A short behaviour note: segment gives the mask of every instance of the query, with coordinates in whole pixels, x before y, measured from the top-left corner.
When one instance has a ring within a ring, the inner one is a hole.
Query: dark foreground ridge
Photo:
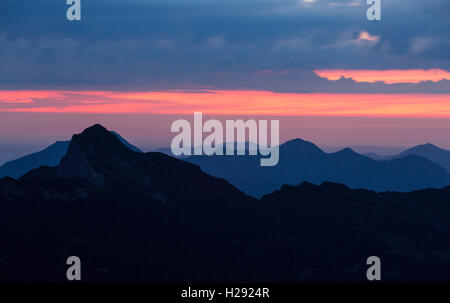
[[[326,183],[319,186],[307,183],[296,186],[287,186],[258,200],[247,196],[225,181],[203,173],[198,166],[158,153],[141,153],[130,150],[116,136],[98,124],[72,137],[67,153],[57,167],[42,167],[31,171],[18,180],[6,178],[0,180],[0,281],[66,281],[66,257],[77,256],[82,260],[82,281],[209,282],[241,282],[366,281],[366,258],[375,255],[382,259],[382,280],[387,281],[449,281],[450,263],[450,187],[409,193],[377,193],[366,190],[352,190],[340,184]]]

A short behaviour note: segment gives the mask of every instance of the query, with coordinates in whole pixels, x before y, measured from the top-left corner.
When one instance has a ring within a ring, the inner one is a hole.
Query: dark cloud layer
[[[240,88],[306,92],[316,91],[345,92],[424,92],[450,93],[450,82],[387,85],[382,83],[356,83],[351,80],[330,81],[320,78],[313,73],[313,69],[422,69],[437,68],[450,70],[450,4],[448,0],[421,1],[413,0],[382,1],[382,22],[370,22],[365,18],[367,6],[363,0],[318,0],[310,2],[294,0],[82,0],[82,22],[67,22],[65,15],[67,7],[64,0],[1,0],[0,8],[0,89],[31,88],[162,89],[207,87],[233,89]],[[363,30],[374,37],[379,37],[377,42],[357,39]]]

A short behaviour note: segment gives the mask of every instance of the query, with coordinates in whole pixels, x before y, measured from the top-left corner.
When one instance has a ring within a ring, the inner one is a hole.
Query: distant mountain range
[[[403,147],[388,146],[370,145],[352,145],[350,146],[339,147],[325,146],[321,146],[321,149],[325,151],[326,152],[331,153],[339,151],[347,147],[351,148],[351,149],[360,154],[369,154],[371,153],[376,154],[382,156],[387,156],[396,154],[400,153],[405,150],[407,149]]]
[[[217,177],[225,179],[246,193],[258,198],[275,190],[286,184],[297,185],[303,182],[310,182],[316,184],[329,181],[345,184],[351,188],[362,188],[378,191],[401,191],[405,192],[427,188],[439,188],[450,184],[450,152],[430,144],[422,145],[414,147],[394,156],[382,156],[375,154],[361,155],[348,148],[332,153],[327,153],[323,151],[313,143],[299,139],[295,139],[280,145],[280,163],[274,167],[260,167],[259,162],[259,157],[251,156],[182,156],[177,158],[199,165],[207,173]],[[4,164],[0,169],[0,177],[8,176],[18,178],[30,170],[42,166],[56,166],[65,154],[70,141],[60,141],[41,151]],[[143,152],[129,143],[117,133],[112,131],[123,143],[133,151]],[[156,151],[171,155],[171,149],[163,148]],[[258,147],[253,143],[246,142],[246,149]]]
[[[386,156],[379,155],[374,153],[366,154],[370,157],[379,160],[388,160],[395,159],[411,155],[416,155],[421,156],[441,166],[447,170],[447,172],[450,172],[450,151],[440,148],[432,144],[428,143],[427,144],[419,145],[406,150],[396,155]]]
[[[84,282],[306,282],[366,282],[367,257],[375,255],[382,259],[382,280],[386,282],[450,282],[450,187],[405,193],[377,193],[366,190],[352,190],[343,185],[326,182],[319,186],[308,183],[294,186],[286,185],[258,200],[246,195],[226,181],[206,174],[196,165],[159,153],[139,153],[127,148],[117,137],[98,124],[72,137],[66,154],[56,167],[45,166],[32,170],[17,180],[3,177],[0,182],[0,281],[66,281],[67,256],[78,256],[82,261],[82,278]],[[315,157],[349,160],[360,157],[358,164],[373,161],[348,150],[325,156],[311,143],[295,140],[282,145],[283,157],[293,160],[292,164],[305,166],[301,156],[317,164]],[[356,168],[342,165],[342,171]],[[408,169],[400,162],[397,169]],[[394,161],[411,161],[408,157]]]
[[[32,169],[37,168],[41,166],[57,166],[62,158],[66,154],[70,141],[58,141],[41,151],[7,162],[0,167],[0,178],[7,176],[14,178],[18,178]],[[138,148],[131,144],[121,137],[117,132],[110,131],[115,135],[129,148],[134,151],[143,152]]]
[[[326,153],[312,143],[299,139],[295,139],[280,145],[279,164],[273,167],[260,167],[259,162],[259,157],[243,156],[193,156],[184,160],[198,165],[206,172],[214,176],[225,179],[246,193],[255,197],[260,197],[277,189],[286,184],[297,185],[305,181],[320,184],[326,181],[342,183],[352,188],[363,188],[378,191],[408,191],[433,187],[439,188],[450,184],[450,174],[440,166],[419,155],[406,155],[386,161],[377,161],[363,155],[359,154],[348,148],[334,153]]]

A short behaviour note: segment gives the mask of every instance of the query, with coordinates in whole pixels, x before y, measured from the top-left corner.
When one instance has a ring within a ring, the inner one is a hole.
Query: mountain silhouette
[[[20,177],[32,169],[37,168],[41,166],[51,166],[49,167],[57,166],[62,158],[66,153],[70,143],[70,141],[58,141],[43,150],[20,158],[15,160],[9,161],[0,167],[0,178],[8,176],[16,179]],[[119,140],[132,150],[138,152],[142,152],[140,149],[133,145],[128,142],[116,132],[112,131],[110,132],[119,138]]]
[[[439,188],[450,184],[450,175],[440,166],[418,155],[408,155],[387,161],[378,161],[357,153],[349,148],[333,153],[326,153],[313,143],[299,139],[295,139],[280,145],[279,164],[273,167],[260,167],[259,162],[259,157],[251,156],[193,156],[184,160],[198,165],[206,172],[214,176],[225,179],[246,193],[255,197],[260,197],[277,189],[286,184],[297,185],[305,181],[317,184],[327,181],[341,183],[353,188],[363,188],[378,191],[408,191],[433,187]]]
[[[418,155],[423,157],[441,166],[447,170],[447,172],[450,172],[450,151],[440,148],[432,144],[428,143],[427,144],[419,145],[406,150],[399,154],[392,157],[393,158],[398,158],[410,155]]]
[[[42,166],[57,166],[59,162],[66,152],[70,141],[58,141],[41,151],[22,157],[18,159],[7,162],[0,167],[0,177],[8,176],[14,178],[18,178],[30,170]]]
[[[129,190],[133,189],[141,194],[157,197],[161,200],[167,200],[172,195],[183,195],[184,199],[193,195],[197,196],[202,194],[216,196],[225,191],[225,188],[231,192],[240,196],[245,196],[225,181],[211,177],[202,172],[198,166],[173,158],[161,153],[142,153],[131,150],[114,134],[106,130],[103,126],[97,124],[86,129],[80,134],[73,136],[66,153],[56,168],[42,167],[32,170],[23,176],[19,181],[42,180],[46,181],[53,180],[76,179],[86,181],[96,189],[108,191],[113,190],[118,186],[127,185]],[[190,175],[193,179],[185,180],[184,175]],[[199,186],[207,185],[205,189],[200,190]],[[171,187],[176,187],[177,191],[173,192]]]
[[[0,180],[0,236],[4,245],[0,245],[0,281],[35,281],[46,282],[66,280],[66,258],[77,255],[82,261],[82,279],[86,282],[301,282],[306,281],[325,282],[366,281],[366,260],[368,256],[378,255],[383,263],[383,281],[414,282],[449,281],[450,187],[406,193],[378,193],[367,190],[353,190],[344,185],[326,182],[319,186],[309,183],[294,186],[286,185],[259,200],[246,195],[224,180],[206,174],[196,165],[159,153],[141,153],[130,150],[117,137],[100,125],[95,125],[72,137],[66,154],[57,167],[45,166],[32,170],[17,180],[7,177]],[[296,139],[286,146],[288,152],[297,155],[293,147],[302,147],[300,152],[312,161],[321,154],[313,144]],[[334,157],[363,157],[345,149]]]

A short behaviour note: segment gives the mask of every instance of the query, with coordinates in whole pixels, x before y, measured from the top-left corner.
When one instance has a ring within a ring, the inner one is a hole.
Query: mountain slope
[[[327,181],[343,183],[352,188],[364,188],[379,191],[393,190],[398,191],[408,191],[432,187],[439,188],[450,184],[450,175],[441,167],[422,157],[413,155],[387,161],[376,161],[368,157],[356,153],[348,148],[335,153],[326,153],[312,143],[297,138],[280,145],[279,164],[273,167],[259,167],[259,157],[251,156],[194,156],[184,160],[198,165],[206,172],[214,176],[224,178],[246,193],[256,197],[260,197],[277,189],[286,184],[296,185],[306,181],[318,184]]]
[[[139,148],[133,145],[126,140],[118,133],[114,131],[109,131],[112,133],[126,146],[130,149],[136,152],[142,152]]]

